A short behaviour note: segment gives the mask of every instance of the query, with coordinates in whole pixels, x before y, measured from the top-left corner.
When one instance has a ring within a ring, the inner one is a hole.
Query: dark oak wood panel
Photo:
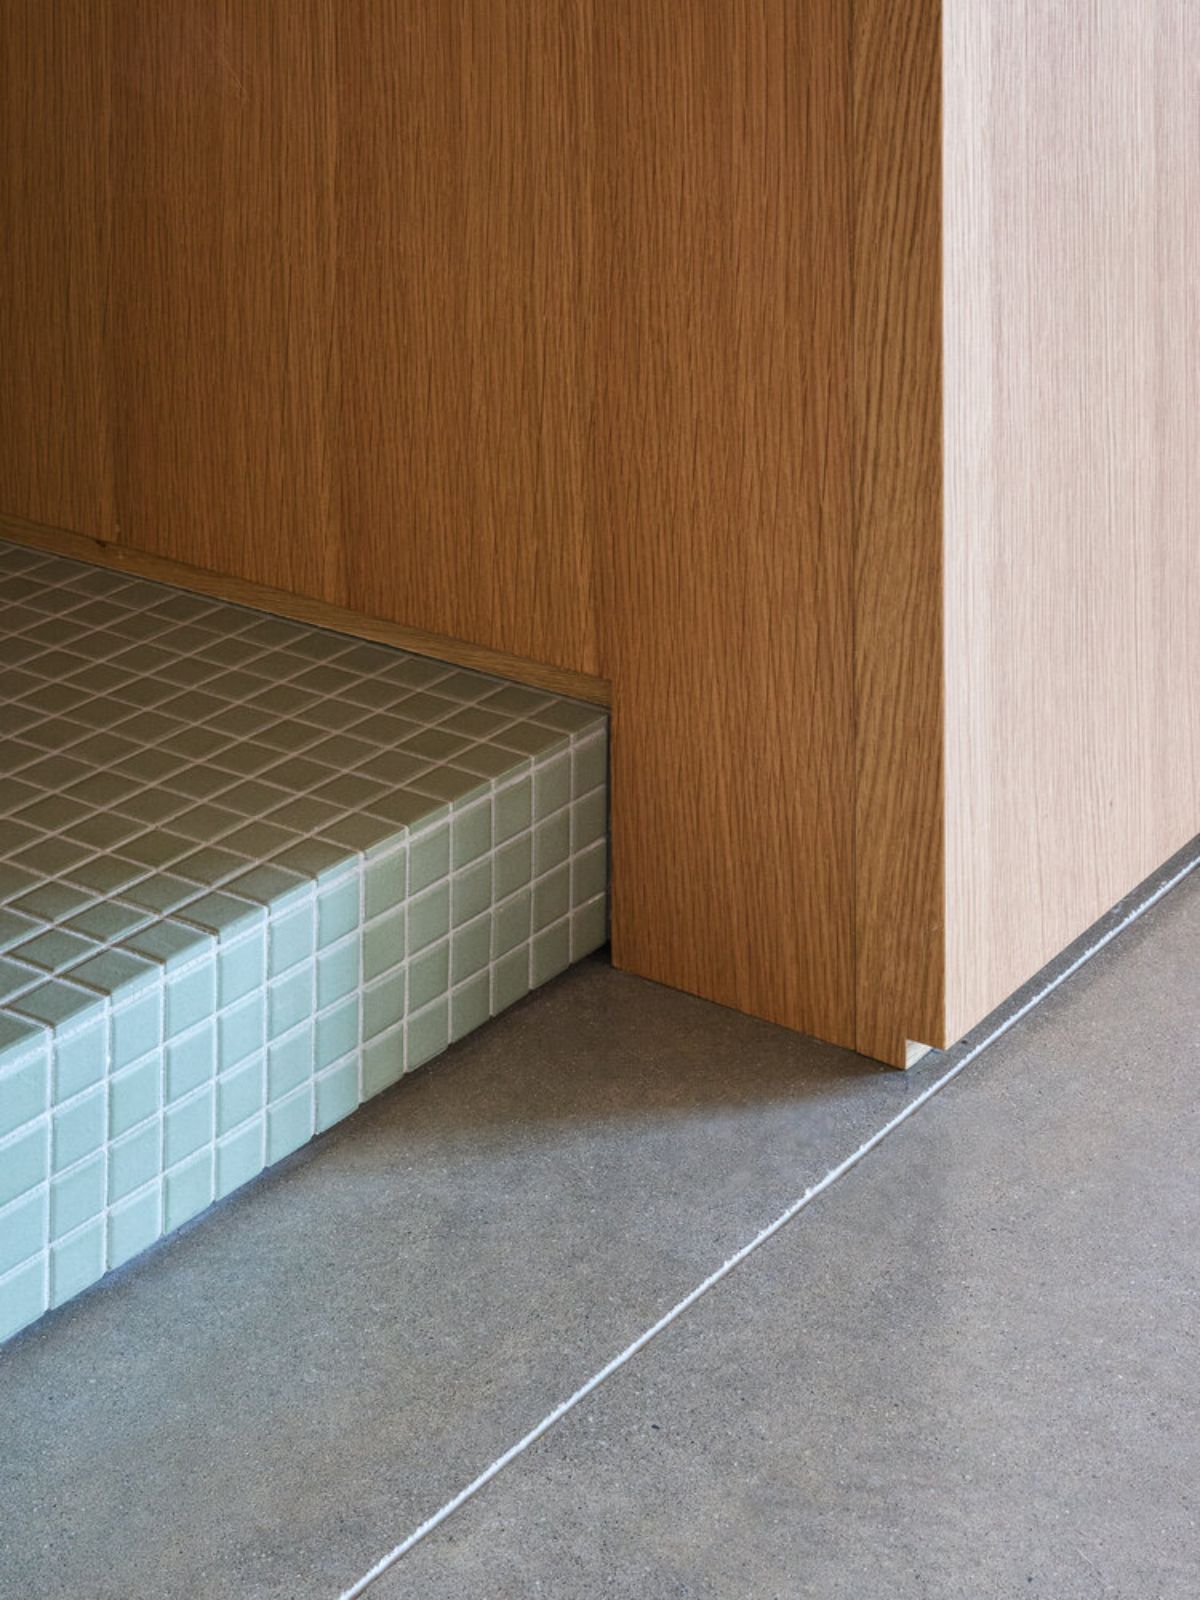
[[[607,337],[599,384],[595,520],[607,550],[602,606],[613,687],[613,949],[617,963],[662,981],[848,1044],[854,1041],[853,922],[853,685],[849,371],[849,28],[842,0],[774,0],[665,8],[654,0],[612,0],[596,36],[598,320]]]

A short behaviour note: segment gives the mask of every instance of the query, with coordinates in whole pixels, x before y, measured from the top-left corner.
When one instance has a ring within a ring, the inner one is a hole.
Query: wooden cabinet
[[[612,701],[613,958],[637,972],[901,1063],[907,1042],[955,1039],[1200,827],[1200,313],[1194,257],[1200,232],[1200,12],[1169,0],[1072,6],[1020,0],[185,0],[0,0],[0,512],[9,537],[98,540],[91,554],[209,583],[266,586],[341,624],[421,629],[421,643]]]

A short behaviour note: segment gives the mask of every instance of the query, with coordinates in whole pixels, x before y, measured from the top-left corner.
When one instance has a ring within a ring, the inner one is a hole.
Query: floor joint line
[[[355,1600],[581,1403],[792,1220],[813,1201],[829,1189],[996,1042],[1200,866],[1200,855],[1194,856],[1099,937],[977,1043],[973,1045],[941,1075],[860,1146],[829,1171],[605,1365],[385,1555],[339,1596],[339,1600]]]

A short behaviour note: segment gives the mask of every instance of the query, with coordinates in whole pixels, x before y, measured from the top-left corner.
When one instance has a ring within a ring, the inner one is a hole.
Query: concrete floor
[[[1200,1595],[1200,1224],[1195,1088],[1200,1061],[1200,873],[1186,881],[1007,1033],[375,1582],[370,1598],[698,1596],[758,1600],[986,1600],[993,1596],[1173,1600]],[[590,960],[0,1352],[0,1597],[335,1598],[779,1213],[923,1095],[951,1063],[941,1056],[906,1075],[622,975]]]

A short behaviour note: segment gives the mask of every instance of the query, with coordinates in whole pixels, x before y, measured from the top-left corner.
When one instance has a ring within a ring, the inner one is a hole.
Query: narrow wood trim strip
[[[38,524],[0,512],[0,537],[62,556],[118,570],[330,630],[369,640],[604,706],[611,704],[610,682],[590,675],[535,662],[521,657],[360,613],[335,604],[208,571],[179,561],[146,553],[121,544]]]
[[[901,1066],[908,1060],[908,1043],[945,1044],[943,475],[942,327],[941,0],[855,0],[852,48],[854,177],[853,294],[854,477],[856,714],[856,1044],[859,1052]]]

